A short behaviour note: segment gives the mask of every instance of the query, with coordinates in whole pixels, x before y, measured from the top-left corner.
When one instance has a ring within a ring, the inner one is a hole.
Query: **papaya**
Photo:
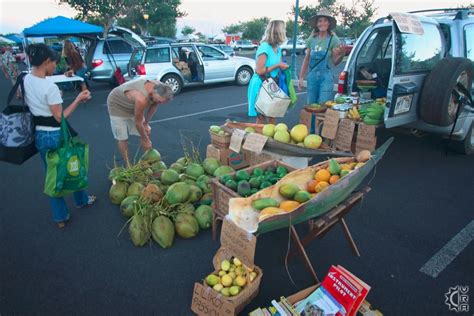
[[[287,200],[280,203],[279,208],[285,211],[290,212],[297,208],[300,204],[301,203],[297,201]]]
[[[341,168],[338,162],[334,159],[330,159],[329,162],[329,171],[331,174],[332,175],[339,175],[341,171]]]
[[[281,209],[277,207],[267,207],[260,212],[259,217],[259,221],[262,221],[270,217],[281,214],[287,213],[286,211]]]
[[[271,198],[261,198],[255,200],[251,202],[252,207],[258,210],[262,210],[269,207],[278,207],[279,205],[279,203],[275,200]]]

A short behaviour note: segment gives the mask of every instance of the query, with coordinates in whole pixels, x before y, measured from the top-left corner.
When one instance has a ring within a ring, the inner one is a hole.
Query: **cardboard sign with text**
[[[250,133],[246,136],[244,144],[242,148],[244,149],[258,154],[262,151],[264,146],[268,139],[268,137],[261,135],[257,133]]]
[[[321,136],[324,138],[334,140],[336,137],[340,116],[339,112],[334,110],[328,109],[326,112],[323,126]]]
[[[229,148],[231,150],[237,153],[239,153],[241,149],[242,143],[244,139],[245,135],[245,131],[239,129],[235,129],[232,134],[230,143]]]
[[[256,243],[257,239],[254,235],[242,229],[235,224],[228,218],[224,218],[222,226],[221,235],[220,242],[221,240],[221,248],[225,249],[229,253],[241,260],[242,263],[251,268],[254,267],[254,260],[256,247]]]
[[[401,13],[389,13],[389,15],[393,18],[399,29],[401,33],[409,33],[413,34],[422,35],[424,34],[424,30],[423,25],[420,20],[419,17],[411,14]]]
[[[191,310],[198,315],[232,316],[235,315],[234,309],[235,310],[234,306],[231,301],[226,300],[224,296],[214,290],[210,287],[195,282],[192,300]]]
[[[362,123],[360,123],[358,127],[357,139],[356,144],[356,154],[363,150],[369,150],[371,153],[374,149],[375,151],[377,139],[375,134],[376,128],[374,125],[369,125]]]
[[[350,151],[351,149],[352,141],[354,134],[355,127],[355,123],[353,120],[347,119],[342,119],[339,124],[335,141],[336,148],[340,150],[346,151]]]

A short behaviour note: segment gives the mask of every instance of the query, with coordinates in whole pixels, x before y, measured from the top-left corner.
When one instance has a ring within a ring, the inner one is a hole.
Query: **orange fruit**
[[[290,212],[292,211],[300,205],[300,203],[296,201],[291,200],[287,200],[280,203],[279,208],[285,211]]]
[[[315,193],[316,192],[315,188],[317,184],[320,181],[315,180],[311,180],[307,183],[306,188],[307,186],[307,191],[311,193]]]
[[[330,184],[334,184],[338,182],[340,178],[340,176],[338,175],[334,175],[330,177],[329,182]]]
[[[329,183],[325,181],[322,181],[318,183],[316,187],[316,192],[318,193],[324,190],[330,185]]]
[[[324,182],[328,182],[331,176],[331,173],[326,169],[320,169],[322,170],[318,170],[315,174],[314,179],[321,182],[324,181]]]
[[[351,165],[347,164],[342,164],[341,166],[341,170],[352,170]]]

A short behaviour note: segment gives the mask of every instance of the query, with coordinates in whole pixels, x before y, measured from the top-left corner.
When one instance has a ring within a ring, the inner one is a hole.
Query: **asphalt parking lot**
[[[219,245],[211,241],[211,232],[207,231],[190,240],[177,239],[172,249],[164,250],[153,243],[143,248],[134,248],[127,233],[118,234],[125,222],[117,208],[108,201],[109,182],[107,175],[118,153],[111,134],[105,102],[110,89],[109,85],[92,83],[92,101],[81,105],[69,121],[90,146],[90,191],[100,198],[93,207],[78,210],[71,207],[72,219],[64,231],[58,230],[51,220],[46,196],[42,192],[44,174],[38,155],[19,167],[0,162],[2,200],[0,226],[0,315],[189,315],[193,285],[212,271],[212,258]],[[372,286],[367,300],[386,315],[458,315],[449,311],[444,295],[452,286],[465,285],[470,287],[471,311],[474,307],[474,247],[473,240],[474,206],[473,156],[464,156],[445,152],[444,140],[436,136],[417,137],[405,132],[384,130],[379,133],[379,142],[394,136],[395,140],[370,180],[371,191],[360,205],[345,218],[361,253],[361,258],[354,257],[340,229],[336,227],[322,239],[311,243],[307,251],[321,279],[332,264],[344,266]],[[170,103],[159,107],[152,125],[152,142],[168,165],[181,156],[180,133],[192,140],[203,157],[209,140],[208,125],[223,123],[226,119],[248,121],[246,114],[246,88],[227,83],[210,86],[186,89]],[[288,247],[288,231],[284,229],[259,236],[255,262],[265,271],[260,292],[244,312],[270,304],[271,299],[290,294],[313,284],[300,259],[290,261],[287,271],[282,259]],[[288,125],[296,124],[306,95],[300,94],[297,106],[284,120]],[[436,278],[419,270],[428,263],[441,268]],[[5,100],[10,85],[0,74],[0,99]],[[65,105],[69,104],[74,96],[70,92],[65,94]],[[303,234],[308,227],[302,223],[296,228]],[[131,153],[137,149],[138,139],[133,139]],[[441,251],[441,255],[448,253],[447,258],[435,256]]]

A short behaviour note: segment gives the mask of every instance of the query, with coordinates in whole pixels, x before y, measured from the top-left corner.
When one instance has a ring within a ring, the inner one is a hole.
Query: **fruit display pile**
[[[217,292],[226,297],[238,295],[246,286],[254,281],[257,277],[257,273],[255,270],[245,266],[238,258],[234,257],[229,260],[223,260],[220,265],[220,270],[208,275],[205,280],[206,284],[211,287]]]
[[[277,215],[291,212],[298,208],[299,206],[315,197],[321,192],[333,185],[356,169],[364,165],[367,160],[370,159],[370,152],[366,151],[362,151],[357,156],[356,161],[349,163],[340,164],[334,159],[329,160],[326,168],[321,168],[315,172],[311,180],[306,183],[284,183],[278,187],[279,198],[264,197],[253,200],[251,204],[254,209],[259,212],[259,216],[258,221],[260,222],[270,217]]]
[[[215,159],[207,158],[201,163],[189,157],[180,158],[168,168],[161,158],[160,152],[153,149],[146,152],[138,163],[128,168],[116,167],[110,171],[109,178],[113,183],[109,191],[110,200],[113,204],[120,205],[121,214],[128,219],[129,226],[128,230],[132,241],[135,246],[144,246],[151,238],[163,248],[170,248],[174,242],[175,234],[183,238],[190,238],[196,236],[200,230],[211,228],[212,219],[212,196],[209,182],[211,177],[224,175],[235,171],[231,167],[223,166]]]
[[[230,134],[222,129],[221,127],[216,125],[211,125],[209,129],[210,132],[219,136],[230,136]]]
[[[219,182],[229,188],[236,192],[243,197],[247,197],[254,194],[260,190],[271,186],[276,183],[288,173],[288,169],[283,166],[269,166],[265,168],[265,170],[259,167],[254,168],[251,173],[250,173],[245,170],[240,170],[235,173],[235,175],[227,174],[220,177]]]
[[[313,149],[318,149],[321,145],[323,140],[322,140],[321,136],[314,134],[310,134],[306,125],[302,124],[298,124],[291,128],[291,131],[285,123],[280,123],[276,125],[272,124],[265,124],[262,130],[262,134],[279,142],[296,145],[302,147]],[[246,131],[249,132],[255,132],[254,128],[247,128]]]
[[[377,125],[383,123],[384,115],[385,108],[384,103],[378,102],[373,102],[366,104],[360,105],[359,107],[355,106],[348,111],[348,115],[347,117],[355,121],[359,121],[363,122],[368,125]]]

